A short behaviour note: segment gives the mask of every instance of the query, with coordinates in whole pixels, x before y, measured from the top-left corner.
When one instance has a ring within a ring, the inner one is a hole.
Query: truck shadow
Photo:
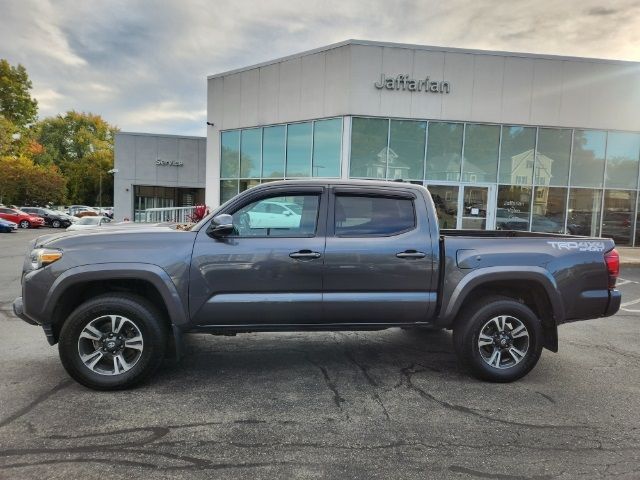
[[[297,375],[309,376],[309,369],[314,369],[325,377],[332,371],[339,375],[358,375],[370,384],[385,383],[391,377],[397,378],[398,372],[407,368],[417,368],[445,376],[466,376],[457,363],[452,344],[450,331],[403,330],[395,328],[381,331],[365,332],[312,332],[239,334],[234,337],[203,335],[189,335],[185,337],[183,357],[179,362],[170,361],[161,370],[154,381],[171,382],[174,377],[188,377],[203,382],[221,377],[228,378],[236,377],[246,382],[252,378],[270,376],[289,380]]]

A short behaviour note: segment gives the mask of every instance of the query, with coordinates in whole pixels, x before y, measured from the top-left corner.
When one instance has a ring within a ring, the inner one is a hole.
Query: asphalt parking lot
[[[610,318],[564,325],[560,330],[560,353],[544,352],[540,363],[527,377],[511,385],[479,383],[458,369],[448,333],[418,333],[397,329],[367,333],[244,334],[236,337],[190,336],[185,357],[180,363],[168,362],[152,382],[130,391],[110,393],[90,391],[70,380],[59,362],[56,348],[49,346],[42,331],[11,315],[10,303],[19,293],[19,271],[28,240],[44,232],[22,231],[0,237],[0,479],[141,478],[452,478],[521,479],[640,478],[640,268],[623,267],[621,285],[625,310]]]

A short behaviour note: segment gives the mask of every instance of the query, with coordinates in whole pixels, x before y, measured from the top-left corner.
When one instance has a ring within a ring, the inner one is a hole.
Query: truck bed
[[[450,237],[478,237],[501,238],[513,238],[511,237],[523,238],[592,238],[590,237],[578,236],[574,235],[554,233],[534,232],[510,230],[466,230],[440,229],[441,236]]]

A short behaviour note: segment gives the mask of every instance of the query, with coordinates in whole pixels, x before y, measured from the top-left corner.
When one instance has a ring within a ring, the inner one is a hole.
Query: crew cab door
[[[435,306],[437,283],[433,278],[434,260],[424,198],[415,194],[413,190],[355,187],[334,187],[331,192],[327,231],[323,303],[326,317],[332,322],[364,324],[428,322]]]
[[[280,187],[259,190],[254,194],[240,196],[221,212],[233,216],[234,232],[221,238],[207,233],[207,227],[200,229],[195,241],[190,274],[190,314],[195,325],[229,325],[294,324],[317,323],[322,321],[322,275],[324,256],[327,203],[326,187],[320,186]],[[277,211],[283,212],[295,209],[295,214],[273,214]],[[286,204],[289,208],[278,210],[279,204]]]

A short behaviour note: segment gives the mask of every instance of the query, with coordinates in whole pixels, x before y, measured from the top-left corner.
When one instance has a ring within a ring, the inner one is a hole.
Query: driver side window
[[[310,237],[315,235],[319,205],[319,196],[314,194],[295,194],[291,195],[264,198],[251,203],[239,209],[233,215],[234,237]]]

